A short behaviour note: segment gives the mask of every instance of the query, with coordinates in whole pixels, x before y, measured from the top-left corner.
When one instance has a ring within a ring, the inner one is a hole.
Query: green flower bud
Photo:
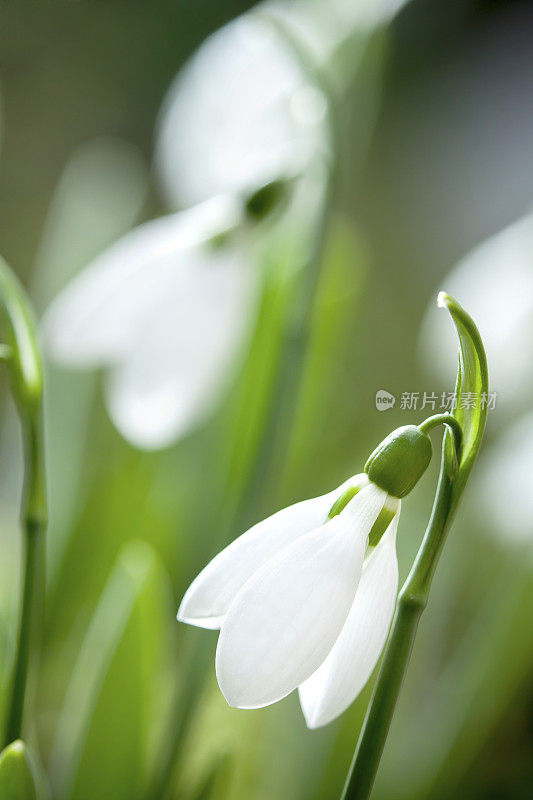
[[[426,469],[430,462],[432,454],[432,446],[430,438],[415,425],[401,426],[386,437],[370,456],[365,465],[365,471],[371,481],[391,495],[398,498],[404,497],[412,490]]]

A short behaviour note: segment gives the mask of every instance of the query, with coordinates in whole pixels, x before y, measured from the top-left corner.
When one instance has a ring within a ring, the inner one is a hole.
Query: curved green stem
[[[23,550],[24,556],[22,601],[10,700],[8,706],[5,739],[6,745],[21,736],[28,672],[35,639],[35,631],[43,602],[44,580],[44,557],[43,536],[47,523],[42,412],[42,370],[35,333],[35,324],[25,292],[4,260],[0,258],[0,310],[8,344],[2,351],[9,367],[12,389],[21,423],[24,451],[24,485],[21,513],[24,536]]]
[[[458,459],[459,458],[462,444],[463,433],[461,424],[453,415],[444,413],[431,416],[418,425],[418,427],[422,432],[427,434],[429,431],[442,424],[448,427],[453,435],[455,451]]]

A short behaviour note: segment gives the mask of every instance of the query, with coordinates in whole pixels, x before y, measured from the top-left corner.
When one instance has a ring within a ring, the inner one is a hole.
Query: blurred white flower
[[[165,447],[206,416],[218,400],[247,329],[257,279],[239,226],[242,215],[240,204],[228,197],[218,197],[194,208],[143,224],[116,242],[85,268],[53,301],[43,319],[42,331],[45,349],[54,361],[71,368],[107,367],[106,398],[109,413],[119,431],[133,444],[148,449]]]
[[[200,202],[215,194],[230,192],[245,195],[251,194],[263,183],[296,175],[325,152],[324,121],[326,110],[326,99],[304,72],[291,49],[271,23],[257,15],[249,12],[222,28],[206,40],[178,74],[167,94],[159,117],[155,162],[168,198],[173,207],[182,207]]]
[[[498,393],[498,406],[507,410],[515,403],[520,403],[532,385],[531,364],[533,360],[533,216],[528,215],[482,243],[461,261],[446,278],[447,288],[471,313],[478,326],[486,348],[490,370],[491,388]],[[449,363],[450,373],[455,371],[453,339],[456,333],[431,308],[428,312],[421,331],[421,343],[424,358],[435,374],[442,374],[443,367]]]
[[[483,457],[476,474],[473,488],[475,508],[481,513],[488,528],[506,545],[512,543],[533,546],[533,492],[531,488],[533,469],[533,412],[530,412],[502,431],[491,445],[483,453]]]
[[[326,495],[292,505],[252,527],[213,559],[197,577],[184,596],[177,619],[203,628],[221,628],[216,657],[218,683],[229,704],[241,708],[257,708],[276,702],[299,686],[301,704],[308,726],[314,729],[331,721],[351,704],[371,675],[386,640],[394,610],[398,584],[398,569],[395,544],[401,502],[376,486],[364,474],[356,476]],[[339,513],[329,519],[333,505],[352,486],[360,488]],[[377,529],[383,534],[375,547],[369,546],[369,535]]]

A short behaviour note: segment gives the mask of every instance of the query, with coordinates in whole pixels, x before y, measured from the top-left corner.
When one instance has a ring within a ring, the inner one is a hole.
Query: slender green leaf
[[[160,697],[158,693],[165,684],[166,662],[163,632],[166,621],[173,617],[173,607],[168,588],[168,578],[152,548],[144,542],[131,542],[124,547],[102,595],[81,651],[69,686],[52,756],[52,769],[58,795],[79,800],[128,800],[139,795],[146,778],[150,754],[156,743],[154,723],[161,719]]]

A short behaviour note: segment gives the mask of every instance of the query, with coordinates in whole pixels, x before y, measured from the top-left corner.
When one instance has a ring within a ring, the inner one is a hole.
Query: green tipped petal
[[[384,505],[370,532],[368,540],[368,545],[371,547],[376,547],[379,543],[383,535],[400,509],[400,500],[397,498],[389,495],[386,500]]]
[[[328,518],[331,519],[336,515],[340,514],[353,497],[363,488],[368,485],[368,480],[365,475],[361,474],[353,478],[350,484],[334,503],[329,511]]]

